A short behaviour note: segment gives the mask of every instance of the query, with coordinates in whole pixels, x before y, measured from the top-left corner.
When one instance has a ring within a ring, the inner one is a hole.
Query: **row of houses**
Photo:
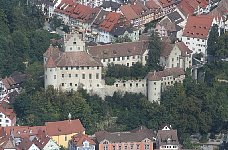
[[[164,125],[156,132],[143,126],[141,126],[131,131],[117,132],[99,131],[94,134],[95,135],[89,136],[85,134],[85,129],[81,123],[79,119],[73,120],[70,119],[68,120],[52,122],[46,122],[44,126],[13,126],[1,127],[0,132],[0,149],[3,150],[59,150],[61,146],[70,150],[76,150],[80,149],[93,150],[97,149],[100,150],[146,150],[152,150],[156,149],[161,150],[167,149],[172,150],[178,150],[182,148],[178,140],[177,130],[173,130],[170,125]]]

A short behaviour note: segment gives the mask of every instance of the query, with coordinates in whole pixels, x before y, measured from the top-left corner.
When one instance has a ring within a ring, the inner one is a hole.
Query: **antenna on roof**
[[[71,121],[71,117],[72,117],[70,113],[69,112],[68,117],[69,121]]]

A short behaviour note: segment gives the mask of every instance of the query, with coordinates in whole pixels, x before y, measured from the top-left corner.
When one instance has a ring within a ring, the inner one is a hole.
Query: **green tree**
[[[161,45],[161,41],[157,34],[155,33],[157,32],[152,32],[152,33],[149,39],[149,45],[148,49],[149,49],[147,62],[147,66],[149,71],[154,70],[160,70],[159,62],[160,58]]]
[[[219,36],[218,29],[218,25],[213,25],[213,27],[211,29],[207,43],[207,53],[210,55],[215,56],[216,52],[218,49],[218,40]]]

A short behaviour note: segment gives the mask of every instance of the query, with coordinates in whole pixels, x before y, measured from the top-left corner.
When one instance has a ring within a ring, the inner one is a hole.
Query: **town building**
[[[97,132],[95,133],[96,139],[99,145],[99,150],[104,150],[123,149],[128,149],[147,150],[153,150],[154,148],[155,139],[156,139],[153,131],[144,127],[140,127],[132,131],[120,132],[115,132],[109,133],[111,132],[103,131]]]
[[[200,54],[200,52],[203,56],[202,61],[205,61],[207,56],[207,50],[206,52],[207,46],[207,42],[211,28],[213,24],[213,17],[206,15],[203,15],[199,16],[189,16],[187,20],[186,26],[185,26],[182,38],[182,40],[190,50],[192,50],[194,54]]]
[[[20,149],[18,150],[42,150],[38,148],[33,142],[28,139],[30,138],[22,138],[21,141],[17,147]]]
[[[178,67],[183,69],[184,70],[185,70],[192,67],[192,51],[182,42],[178,42],[174,44],[172,44],[168,42],[163,42],[162,44],[160,60],[160,65],[165,68],[173,68]]]
[[[173,41],[177,40],[181,40],[181,37],[183,33],[183,28],[182,21],[183,23],[185,19],[186,18],[177,11],[175,11],[165,16],[161,21],[156,24],[155,30],[161,38],[164,37],[170,37]]]
[[[79,134],[85,134],[85,129],[81,123],[80,119],[72,120],[69,118],[69,120],[53,122],[46,122],[45,125],[46,130],[46,134],[54,140],[57,144],[66,148],[68,148],[68,143],[74,135]]]
[[[157,149],[162,150],[178,150],[180,149],[180,145],[178,140],[177,131],[178,130],[173,130],[171,126],[172,125],[166,125],[164,126],[163,126],[161,130],[158,130],[157,135],[156,141],[157,141],[156,143]]]
[[[8,77],[6,77],[0,81],[0,100],[7,96],[8,94],[13,92],[15,91],[20,92],[22,88],[22,82],[23,84],[26,80],[28,76],[27,75],[20,72],[17,72],[17,71],[13,73]]]
[[[40,130],[39,130],[37,135],[36,136],[32,141],[40,150],[58,150],[61,148],[56,144],[58,143],[55,143],[53,139],[47,135],[46,134],[44,131]]]
[[[16,115],[13,110],[13,109],[8,108],[5,106],[1,104],[0,107],[0,126],[2,127],[11,126],[15,126],[16,124]]]
[[[79,134],[73,136],[71,140],[70,139],[68,149],[71,150],[79,150],[77,149],[86,150],[95,150],[96,143],[87,135],[79,133]]]
[[[138,41],[136,42],[128,42],[111,44],[92,46],[88,46],[88,53],[92,55],[94,58],[98,59],[102,63],[104,67],[107,67],[109,63],[110,64],[117,64],[126,66],[130,67],[136,63],[138,62],[145,66],[148,55],[148,41]]]
[[[149,101],[152,102],[156,102],[160,103],[161,95],[161,94],[168,86],[172,86],[176,83],[182,83],[185,78],[185,73],[183,69],[178,67],[176,68],[167,68],[162,71],[157,71],[159,72],[153,71],[155,72],[149,72],[147,76],[147,96]]]
[[[79,88],[83,88],[89,90],[96,88],[101,88],[103,84],[101,79],[103,64],[99,61],[98,61],[85,51],[85,43],[82,38],[79,34],[75,33],[76,34],[69,34],[64,37],[64,42],[63,51],[59,48],[51,46],[48,49],[44,54],[45,79],[45,89],[50,85],[57,89],[65,90],[69,91],[74,89],[75,91]]]

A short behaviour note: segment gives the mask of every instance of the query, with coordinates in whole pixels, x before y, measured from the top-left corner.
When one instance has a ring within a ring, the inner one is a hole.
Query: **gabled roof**
[[[146,41],[138,41],[136,42],[128,42],[120,43],[110,44],[94,46],[89,46],[88,49],[89,54],[90,54],[95,58],[101,59],[119,57],[129,56],[142,55],[148,48],[148,42]]]
[[[200,16],[189,16],[189,19],[188,17],[187,21],[183,34],[183,36],[188,37],[204,39],[207,39],[208,35],[209,37],[209,32],[211,28],[213,19],[214,18],[208,15],[202,15]]]
[[[15,119],[16,115],[13,110],[14,109],[11,109],[4,107],[1,105],[0,106],[0,112],[2,113],[10,119],[12,120]]]
[[[51,139],[48,135],[45,135],[47,134],[43,131],[39,130],[37,135],[36,136],[32,141],[38,148],[42,150],[47,144]]]
[[[161,54],[159,54],[163,57],[168,57],[172,51],[175,46],[177,46],[181,52],[181,56],[185,56],[184,57],[193,52],[182,42],[178,42],[174,44],[172,44],[169,42],[162,42]]]
[[[120,8],[121,11],[128,21],[134,20],[135,19],[140,17],[136,14],[136,13],[132,8],[130,5],[131,4],[125,4],[127,5],[122,5]]]
[[[129,131],[125,132],[116,132],[112,133],[105,131],[96,132],[95,134],[96,138],[99,143],[105,140],[106,140],[112,143],[129,142],[140,142],[145,139],[151,139],[149,140],[153,141],[155,137],[153,131],[148,129],[149,130],[142,130],[137,132],[133,131],[134,132]]]
[[[47,135],[52,136],[62,135],[66,135],[74,133],[82,133],[86,130],[85,129],[81,123],[79,119],[75,119],[77,120],[68,120],[52,122],[47,122],[45,123]]]
[[[154,10],[162,8],[157,4],[156,3],[154,0],[148,0],[150,1],[146,1],[146,7],[151,10]]]
[[[114,27],[114,26],[118,24],[120,19],[121,19],[121,14],[119,13],[113,12],[109,12],[103,21],[99,26],[99,28],[107,32],[110,32]]]
[[[198,7],[203,8],[205,8],[208,4],[207,0],[182,0],[178,6],[178,7],[185,16],[191,15],[195,12],[194,11],[198,9]]]
[[[167,145],[179,145],[177,133],[177,130],[158,130],[157,137],[158,142],[159,146],[165,145],[169,144]]]
[[[169,7],[177,2],[174,0],[158,0],[158,1],[163,8],[165,7]]]
[[[48,58],[48,59],[45,67],[48,68],[55,68],[56,66],[55,62],[51,56]]]
[[[78,66],[83,66],[88,67],[86,66],[93,67],[102,66],[102,63],[97,61],[93,58],[88,53],[84,51],[80,51],[76,52],[67,52],[63,53],[57,62],[56,62],[58,67],[62,67],[69,66],[67,67]]]
[[[83,142],[88,141],[89,143],[89,145],[96,145],[96,143],[90,138],[86,135],[81,133],[74,135],[72,138],[71,142],[75,145],[77,146],[75,147],[78,147],[83,146]]]
[[[17,146],[22,150],[29,150],[30,146],[31,148],[33,144],[29,139],[30,138],[26,138],[22,139],[21,143]]]
[[[162,79],[162,77],[172,76],[177,77],[180,75],[184,75],[185,73],[183,69],[181,68],[175,67],[177,68],[167,68],[162,71],[155,72],[155,71],[153,72],[149,72],[147,76],[147,79],[151,81],[158,81]]]

